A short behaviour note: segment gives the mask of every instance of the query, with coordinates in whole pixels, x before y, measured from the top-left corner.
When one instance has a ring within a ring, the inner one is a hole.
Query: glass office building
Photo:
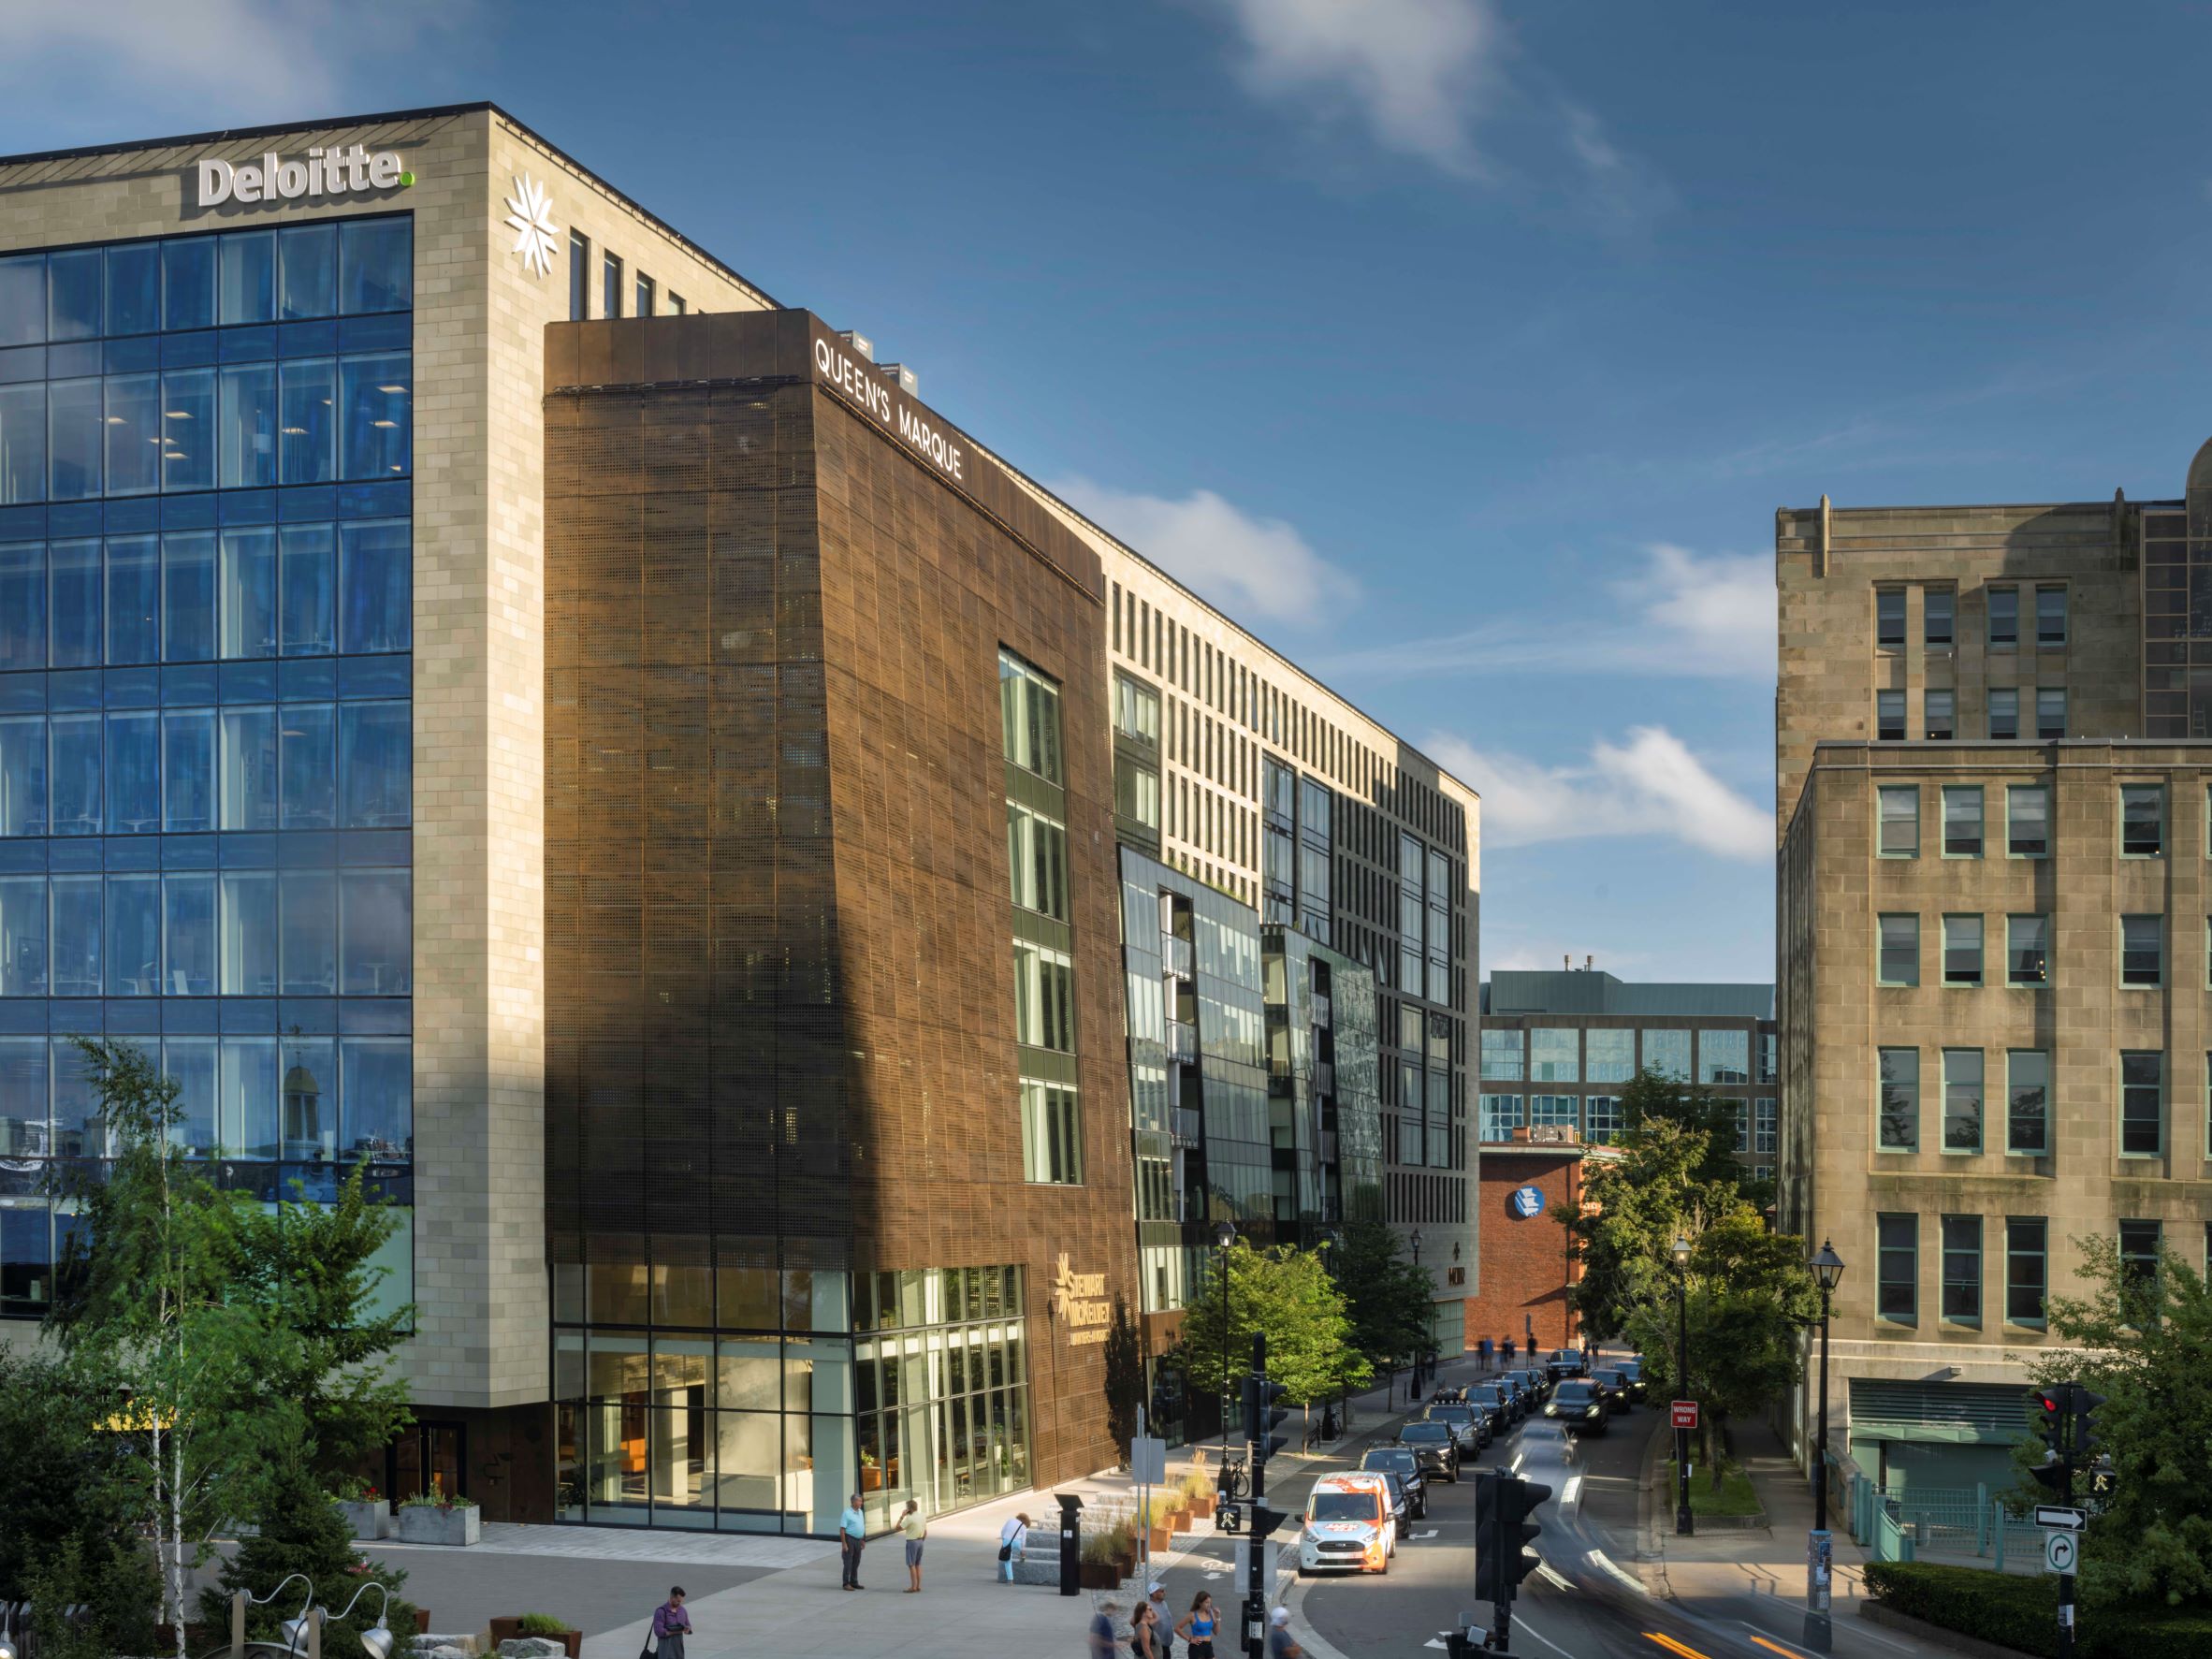
[[[105,1141],[73,1038],[102,1036],[138,1044],[181,1085],[176,1138],[226,1186],[268,1200],[295,1182],[318,1194],[361,1159],[384,1197],[412,1206],[412,646],[413,220],[401,213],[0,255],[0,1303],[19,1317],[45,1311],[64,1215],[48,1197],[56,1160],[99,1159]],[[404,1301],[413,1289],[409,1228],[388,1251],[386,1294]]]

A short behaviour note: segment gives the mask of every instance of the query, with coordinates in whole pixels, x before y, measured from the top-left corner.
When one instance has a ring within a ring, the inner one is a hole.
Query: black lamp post
[[[1222,1282],[1223,1302],[1222,1351],[1223,1368],[1220,1390],[1220,1419],[1221,1449],[1218,1468],[1226,1473],[1229,1441],[1228,1437],[1230,1356],[1230,1282],[1228,1258],[1236,1237],[1232,1224],[1224,1219],[1216,1225],[1215,1239],[1219,1254],[1219,1271]]]
[[[1805,1645],[1819,1652],[1830,1650],[1830,1537],[1827,1520],[1828,1483],[1827,1463],[1828,1330],[1831,1296],[1842,1275],[1846,1265],[1826,1239],[1809,1264],[1819,1286],[1821,1301],[1820,1324],[1821,1346],[1818,1383],[1817,1432],[1812,1464],[1815,1492],[1815,1525],[1810,1540],[1808,1602],[1804,1634]]]
[[[1426,1332],[1412,1356],[1412,1375],[1409,1386],[1409,1403],[1419,1399],[1423,1383],[1423,1357],[1426,1346]],[[1419,1272],[1422,1236],[1421,1231],[1417,1228],[1410,1232],[1409,1239],[1413,1266]]]
[[[1686,1239],[1679,1236],[1672,1245],[1671,1254],[1677,1275],[1678,1328],[1677,1373],[1679,1389],[1686,1396],[1688,1390],[1686,1300],[1686,1276],[1692,1247]],[[1678,1506],[1675,1528],[1677,1535],[1692,1535],[1695,1531],[1690,1501],[1689,1430],[1677,1429]]]

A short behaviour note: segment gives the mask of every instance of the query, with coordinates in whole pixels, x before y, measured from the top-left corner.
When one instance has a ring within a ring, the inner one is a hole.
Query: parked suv
[[[1457,1483],[1460,1470],[1459,1439],[1450,1424],[1421,1420],[1405,1423],[1399,1429],[1398,1443],[1415,1452],[1424,1473]]]
[[[1569,1377],[1582,1376],[1587,1371],[1587,1362],[1581,1351],[1574,1348],[1563,1348],[1552,1351],[1546,1363],[1547,1374],[1555,1383]]]
[[[1501,1426],[1495,1426],[1483,1408],[1463,1404],[1448,1403],[1440,1404],[1433,1404],[1426,1410],[1425,1420],[1446,1423],[1450,1426],[1458,1441],[1463,1457],[1471,1457],[1479,1451],[1503,1431]]]
[[[1469,1389],[1468,1405],[1470,1409],[1486,1413],[1490,1421],[1493,1437],[1506,1434],[1511,1422],[1511,1411],[1506,1393],[1496,1384],[1483,1384]]]
[[[1405,1492],[1407,1503],[1414,1520],[1425,1519],[1428,1511],[1427,1478],[1418,1455],[1412,1448],[1403,1446],[1370,1447],[1364,1453],[1360,1466],[1362,1471],[1385,1472],[1396,1475]]]

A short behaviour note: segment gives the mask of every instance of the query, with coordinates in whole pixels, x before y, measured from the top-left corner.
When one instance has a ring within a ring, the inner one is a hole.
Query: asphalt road
[[[1637,1521],[1637,1481],[1648,1439],[1661,1419],[1648,1406],[1616,1419],[1606,1434],[1578,1443],[1571,1461],[1534,1436],[1525,1447],[1519,1428],[1480,1454],[1484,1466],[1509,1466],[1518,1459],[1523,1477],[1551,1486],[1554,1496],[1539,1513],[1545,1531],[1534,1547],[1546,1564],[1525,1581],[1514,1605],[1510,1652],[1523,1659],[1793,1659],[1803,1653],[1800,1605],[1772,1596],[1711,1596],[1681,1604],[1649,1596],[1628,1568]],[[1442,1652],[1446,1630],[1472,1623],[1478,1640],[1491,1623],[1491,1607],[1474,1596],[1474,1464],[1459,1485],[1432,1484],[1428,1520],[1415,1523],[1386,1575],[1308,1579],[1302,1612],[1316,1631],[1347,1655],[1414,1659]],[[1850,1659],[1896,1659],[1919,1652],[1844,1613],[1834,1622],[1833,1652]]]

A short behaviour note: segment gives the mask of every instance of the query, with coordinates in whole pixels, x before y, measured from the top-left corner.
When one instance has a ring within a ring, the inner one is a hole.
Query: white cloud
[[[1321,558],[1288,521],[1250,516],[1211,490],[1200,489],[1181,500],[1121,491],[1076,476],[1048,486],[1061,498],[1231,616],[1310,626],[1359,598],[1353,579]]]
[[[0,77],[16,99],[30,100],[59,85],[76,89],[68,108],[97,115],[112,128],[116,105],[125,100],[148,121],[280,120],[333,113],[327,107],[362,66],[361,34],[321,8],[269,0],[94,0],[88,4],[58,4],[53,0],[0,0],[0,37],[7,41],[7,65]],[[373,9],[374,55],[403,50],[426,28],[448,26],[466,7],[422,0],[381,0]]]
[[[1481,838],[1487,848],[1506,848],[1592,837],[1625,837],[1669,839],[1713,855],[1746,862],[1767,862],[1773,856],[1774,828],[1770,815],[1719,779],[1681,740],[1663,727],[1632,727],[1623,745],[1602,740],[1593,745],[1586,764],[1553,766],[1507,753],[1478,749],[1460,738],[1438,735],[1422,746],[1439,764],[1471,782],[1481,796]]]
[[[1771,560],[1764,556],[1702,555],[1671,544],[1648,545],[1642,571],[1607,585],[1615,607],[1612,615],[1596,615],[1591,595],[1572,583],[1561,586],[1575,606],[1570,612],[1512,615],[1494,618],[1474,628],[1343,655],[1324,662],[1322,671],[1393,677],[1561,670],[1585,674],[1652,675],[1773,682],[1777,655],[1777,596]]]
[[[1466,178],[1485,171],[1471,138],[1472,122],[1491,74],[1499,28],[1488,0],[1224,0],[1247,49],[1238,72],[1251,91],[1270,98],[1310,105],[1316,97],[1333,98],[1361,113],[1383,145]]]

